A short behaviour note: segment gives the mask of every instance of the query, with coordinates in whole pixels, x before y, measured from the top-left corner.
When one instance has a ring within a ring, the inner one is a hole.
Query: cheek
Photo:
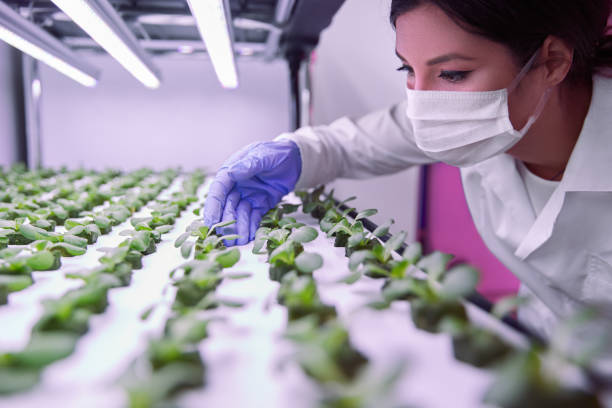
[[[509,109],[510,119],[514,129],[519,130],[525,126],[531,115],[533,115],[537,105],[542,95],[537,92],[537,87],[530,87],[527,82],[521,85],[517,90],[509,95]]]
[[[524,105],[521,98],[517,95],[510,95],[508,104],[510,120],[512,124],[514,129],[519,130],[526,124],[527,120]]]

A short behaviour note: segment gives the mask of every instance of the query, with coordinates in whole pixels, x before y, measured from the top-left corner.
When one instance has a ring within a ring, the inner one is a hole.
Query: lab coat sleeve
[[[395,173],[415,165],[430,163],[434,161],[424,154],[417,146],[412,135],[412,128],[405,113],[405,101],[388,109],[371,113],[355,121],[345,116],[328,126],[304,127],[294,132],[280,135],[277,139],[288,139],[294,141],[299,147],[302,159],[302,171],[295,189],[305,189],[329,182],[337,178],[350,178],[357,179]]]

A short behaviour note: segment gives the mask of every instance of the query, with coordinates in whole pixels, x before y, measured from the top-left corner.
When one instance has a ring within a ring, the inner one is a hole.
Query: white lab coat
[[[503,153],[477,165],[461,169],[464,190],[474,222],[486,245],[522,282],[522,294],[535,294],[535,299],[519,311],[519,319],[547,338],[559,318],[569,318],[582,304],[604,306],[612,310],[612,79],[596,76],[594,80],[593,98],[585,123],[562,180],[539,215],[535,214],[514,158]],[[405,114],[405,101],[389,109],[373,113],[357,120],[342,118],[328,126],[303,128],[280,136],[297,142],[302,156],[302,172],[296,188],[303,189],[326,183],[336,178],[362,178],[396,172],[411,166],[433,162],[415,145],[409,120]]]

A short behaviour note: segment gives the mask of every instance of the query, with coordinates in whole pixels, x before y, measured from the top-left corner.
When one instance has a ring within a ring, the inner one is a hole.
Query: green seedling
[[[131,238],[121,243],[120,247],[128,246],[130,250],[137,252],[143,255],[148,255],[154,253],[156,250],[156,246],[154,237],[152,231],[146,230],[125,230],[127,231],[122,231],[121,235],[127,235],[131,236]]]
[[[403,243],[407,234],[403,231],[390,239],[385,243],[376,243],[372,249],[359,250],[352,253],[349,259],[349,268],[355,272],[361,267],[364,274],[372,278],[388,278],[401,273],[401,268],[404,267],[404,271],[409,265],[408,260],[404,259],[398,261],[394,261],[393,254]]]
[[[307,317],[295,321],[290,324],[286,332],[286,337],[294,342],[298,347],[296,358],[305,373],[316,381],[323,384],[338,383],[343,384],[356,379],[367,362],[366,357],[350,345],[348,333],[336,320],[332,320],[319,327],[316,317]]]
[[[294,272],[288,274],[282,279],[281,286],[278,292],[277,297],[279,304],[285,305],[288,309],[288,317],[290,322],[300,319],[307,316],[315,316],[319,325],[337,317],[335,307],[324,304],[319,297],[315,282],[312,277],[306,276],[299,276]]]
[[[564,367],[568,369],[567,362],[559,360],[558,356],[548,353],[542,354],[538,349],[531,349],[524,351],[517,351],[500,366],[494,382],[485,395],[484,403],[506,408],[566,407],[571,408],[598,408],[603,406],[596,395],[580,388],[564,386],[559,380],[558,372],[549,372],[550,369],[560,370]]]
[[[453,317],[447,317],[442,320],[439,327],[441,332],[449,333],[452,336],[453,352],[456,359],[476,367],[489,367],[503,360],[513,352],[513,348],[506,343],[498,336],[482,328],[470,324],[464,320],[457,319]]]
[[[188,362],[180,361],[166,364],[162,367],[149,373],[146,378],[142,378],[137,374],[132,374],[131,378],[125,380],[129,403],[129,408],[152,408],[158,406],[164,401],[184,389],[200,387],[204,384],[205,367],[198,353],[191,350],[190,354],[181,354],[184,360],[192,360]]]
[[[75,225],[67,231],[68,234],[79,237],[86,240],[88,244],[95,244],[100,235],[102,235],[102,232],[98,226],[93,223],[85,225]]]
[[[383,304],[387,305],[396,300],[410,300],[411,313],[414,324],[419,328],[434,333],[439,332],[441,322],[447,317],[453,317],[460,321],[467,322],[467,315],[461,299],[473,292],[478,281],[478,272],[472,268],[460,265],[439,276],[434,280],[429,278],[424,280],[411,277],[406,277],[402,279],[392,279],[387,281],[383,289]]]
[[[322,201],[321,196],[324,192],[325,186],[321,186],[309,193],[307,192],[296,192],[296,195],[301,199],[302,203],[303,212],[310,215],[321,221],[329,210],[337,206],[333,197],[334,194],[333,189],[326,199]],[[353,196],[352,198],[345,200],[344,203],[345,203],[355,198]]]
[[[203,320],[194,313],[187,313],[185,314],[176,316],[169,319],[166,323],[164,330],[164,337],[171,339],[180,343],[189,344],[196,344],[208,337],[208,331],[207,329],[209,321],[207,320]]]
[[[292,241],[286,241],[270,253],[268,261],[271,265],[269,271],[270,279],[279,282],[282,280],[283,276],[293,270],[297,269],[295,262],[297,257],[303,252],[303,246],[299,243]]]
[[[33,369],[41,369],[49,365],[54,362],[67,357],[73,352],[77,338],[75,334],[56,332],[38,333],[32,336],[27,346],[22,351],[2,354],[0,354],[0,368],[8,367],[12,368]]]
[[[0,275],[20,275],[31,276],[32,269],[27,263],[27,256],[17,256],[8,259],[4,259],[0,260]]]
[[[61,262],[60,257],[58,252],[46,250],[41,250],[36,252],[35,252],[27,258],[26,263],[32,270],[37,271],[47,271],[56,270],[61,267]]]
[[[225,235],[221,236],[217,235],[217,231],[234,224],[236,221],[221,222],[216,224],[209,228],[200,221],[196,221],[189,226],[187,231],[179,236],[175,242],[175,247],[181,248],[181,253],[186,260],[191,256],[192,251],[195,247],[196,259],[206,259],[209,253],[223,247],[223,241],[230,241],[239,238],[235,235]],[[190,240],[191,237],[195,237],[195,240]]]
[[[411,301],[411,313],[414,324],[421,329],[431,332],[438,332],[440,324],[445,317],[453,317],[461,321],[467,321],[467,314],[461,300],[472,293],[475,289],[479,279],[478,271],[466,265],[460,265],[440,274],[428,275],[427,279],[419,282],[424,287],[418,297]]]
[[[178,268],[183,271],[183,276],[173,283],[177,288],[176,298],[174,308],[178,309],[182,309],[196,306],[200,302],[210,293],[214,291],[220,283],[222,279],[220,275],[222,268],[220,264],[214,261],[208,260],[201,261],[194,260]]]
[[[33,368],[7,367],[0,366],[0,395],[8,395],[23,392],[34,387],[39,382],[40,376],[40,370]]]
[[[299,205],[288,204],[286,203],[281,203],[264,215],[259,226],[272,229],[284,228],[283,227],[289,224],[297,224],[297,221],[293,218],[284,216],[294,213],[299,209]]]

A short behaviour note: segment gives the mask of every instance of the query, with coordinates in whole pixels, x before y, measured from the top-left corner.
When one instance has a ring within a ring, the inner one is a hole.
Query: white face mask
[[[538,52],[528,62],[508,88],[494,91],[476,92],[416,90],[407,89],[407,106],[406,113],[412,124],[416,144],[429,157],[452,165],[461,167],[473,165],[506,151],[516,144],[527,132],[543,111],[550,94],[550,87],[542,96],[534,113],[521,130],[515,130],[509,118],[508,96],[517,86],[531,68],[536,59]]]

